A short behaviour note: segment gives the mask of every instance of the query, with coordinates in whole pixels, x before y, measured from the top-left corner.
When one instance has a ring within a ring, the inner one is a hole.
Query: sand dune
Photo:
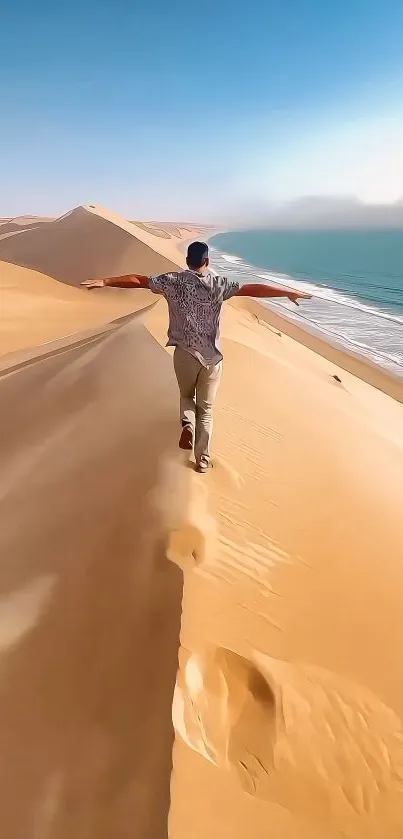
[[[169,356],[161,347],[166,335],[166,304],[146,294],[106,290],[92,294],[55,282],[55,277],[74,286],[82,276],[162,270],[157,266],[180,264],[186,225],[133,224],[88,206],[40,227],[0,239],[1,273],[7,306],[7,334],[2,350],[31,345],[30,354],[6,358],[14,370],[2,379],[2,521],[4,596],[0,611],[7,690],[0,700],[0,724],[9,734],[4,746],[0,796],[10,839],[121,836],[166,836],[171,735],[168,717],[173,689],[182,575],[184,584],[179,670],[173,708],[175,737],[169,839],[400,839],[403,833],[403,688],[400,672],[403,534],[400,524],[403,490],[403,405],[343,369],[342,353],[323,357],[311,347],[286,335],[268,310],[242,303],[226,306],[223,319],[225,366],[216,417],[214,470],[202,478],[184,466],[175,447],[177,399]],[[60,340],[42,350],[42,360],[26,364],[39,354],[33,345],[77,329],[85,330],[76,348]],[[138,306],[145,328],[134,329],[125,316]],[[119,316],[120,322],[99,332],[99,325]]]
[[[52,278],[41,273],[9,263],[0,262],[1,329],[0,334],[0,355],[29,347],[37,346],[53,339],[106,323],[113,319],[134,311],[150,303],[151,294],[139,291],[135,294],[125,291],[108,290],[106,294],[92,296],[83,290],[57,282]]]
[[[36,345],[61,336],[102,324],[155,301],[153,296],[144,292],[131,292],[109,289],[101,294],[89,295],[87,291],[68,287],[78,286],[82,280],[91,277],[114,275],[135,271],[148,274],[177,269],[182,265],[184,242],[203,232],[194,227],[171,230],[173,226],[148,222],[139,226],[101,208],[79,207],[58,219],[21,217],[0,222],[0,281],[2,328],[0,334],[0,354]]]
[[[188,552],[181,636],[181,664],[173,716],[179,737],[174,754],[174,782],[170,822],[171,837],[229,837],[250,835],[257,839],[336,839],[398,839],[403,832],[403,691],[400,669],[403,535],[399,523],[403,490],[403,406],[283,335],[270,331],[248,312],[227,307],[223,323],[226,363],[216,425],[216,466],[208,477],[211,512],[218,518],[218,543],[208,559],[197,566]],[[150,312],[153,332],[157,332],[157,312]],[[332,377],[337,372],[343,381],[340,387]]]
[[[0,238],[6,234],[23,231],[33,227],[38,227],[54,220],[54,217],[28,216],[20,216],[0,219]]]
[[[177,456],[175,387],[169,358],[144,329],[131,320],[126,326],[97,332],[78,341],[59,342],[34,358],[18,355],[1,365],[0,588],[1,722],[0,799],[2,834],[10,839],[66,839],[70,837],[148,837],[157,839],[166,836],[172,744],[171,704],[177,665],[182,585],[182,573],[164,557],[164,536],[173,499],[170,477]],[[174,476],[176,499],[179,505],[184,471]]]
[[[77,208],[55,220],[30,226],[13,235],[0,236],[0,259],[39,271],[65,283],[77,286],[85,278],[129,273],[133,271],[146,274],[180,269],[183,264],[183,257],[177,247],[178,239],[167,234],[167,239],[157,238],[155,233],[138,226],[103,208],[88,205]]]

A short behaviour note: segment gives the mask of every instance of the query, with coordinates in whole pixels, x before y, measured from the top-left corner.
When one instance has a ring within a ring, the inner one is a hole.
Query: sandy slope
[[[139,227],[117,215],[96,207],[79,207],[59,219],[21,217],[0,223],[0,289],[1,312],[0,354],[39,344],[57,337],[102,324],[156,301],[142,291],[134,293],[109,289],[101,294],[90,295],[84,290],[71,287],[90,277],[113,275],[134,271],[147,274],[160,271],[177,269],[183,265],[182,247],[185,241],[202,233],[196,226],[182,227],[152,223]]]
[[[174,757],[173,794],[170,828],[173,839],[252,836],[257,839],[331,839],[335,837],[397,839],[403,832],[403,685],[400,672],[403,534],[399,524],[403,494],[403,407],[292,340],[271,330],[247,311],[228,306],[223,322],[226,363],[216,422],[216,466],[207,479],[211,510],[220,526],[217,543],[198,566],[190,556],[194,531],[174,537],[173,553],[186,568],[182,636],[182,667],[174,711],[177,728],[191,745],[221,765],[219,770],[178,741]],[[163,333],[164,308],[148,314],[149,327],[159,337]],[[185,663],[191,652],[193,656],[185,689]],[[244,657],[240,662],[223,652],[224,647]],[[332,377],[336,372],[343,379],[340,386]],[[199,525],[206,530],[204,510]],[[202,730],[195,714],[201,714]]]
[[[150,294],[141,291],[135,296],[126,292],[120,293],[111,289],[104,294],[91,296],[83,290],[59,283],[45,274],[5,262],[0,262],[0,290],[1,310],[0,355],[29,347],[38,346],[50,340],[105,323],[112,319],[126,314],[148,303]]]
[[[225,372],[215,421],[215,468],[204,478],[180,467],[190,497],[186,506],[173,486],[164,501],[159,492],[157,508],[164,521],[172,499],[178,500],[186,519],[169,522],[168,555],[185,570],[180,662],[174,706],[177,733],[172,784],[170,839],[337,839],[399,839],[403,833],[403,684],[400,671],[403,537],[400,525],[403,493],[403,406],[280,332],[267,311],[259,318],[245,305],[226,305],[223,320]],[[136,718],[143,721],[142,701],[118,732],[117,719],[126,699],[124,677],[137,635],[131,628],[124,586],[110,589],[115,567],[128,569],[130,550],[117,548],[122,516],[138,545],[156,544],[146,520],[135,519],[135,498],[160,485],[157,464],[168,402],[175,413],[176,390],[159,391],[172,370],[162,349],[152,362],[149,345],[141,357],[128,345],[109,357],[109,344],[87,364],[66,360],[44,390],[59,405],[57,425],[70,442],[56,447],[55,469],[26,467],[28,453],[40,452],[55,428],[38,400],[36,440],[24,436],[27,424],[16,425],[13,460],[3,478],[8,492],[11,478],[20,494],[17,506],[9,493],[3,521],[11,523],[14,509],[25,519],[37,485],[50,498],[44,475],[64,476],[69,521],[78,520],[85,580],[72,574],[67,554],[62,553],[60,568],[89,639],[98,651],[99,670],[89,670],[84,688],[93,697],[110,684],[110,667],[117,670],[116,690],[101,707],[111,723],[103,740],[94,734],[88,715],[79,716],[84,747],[72,738],[66,801],[81,788],[83,821],[70,822],[55,793],[38,799],[59,818],[47,836],[99,837],[101,818],[106,817],[105,837],[132,835],[141,768],[150,772],[144,783],[165,802],[167,771],[154,787],[150,782],[158,737],[148,735],[137,753],[135,740],[122,741]],[[31,344],[58,329],[87,328],[151,300],[120,292],[89,294],[8,264],[6,274],[29,298],[29,283],[38,283],[38,290],[9,316],[9,341],[28,326]],[[140,227],[135,235],[119,223],[113,235],[131,244],[131,268],[148,246],[148,270],[154,270],[153,247],[170,263],[181,259],[173,231],[169,240]],[[58,623],[74,684],[79,684],[80,654],[67,607]],[[51,517],[40,496],[36,507],[57,574],[59,507]],[[75,427],[81,430],[78,458],[95,465],[82,489],[80,473],[69,474],[64,458],[75,444]],[[146,329],[162,344],[166,334],[166,305],[161,301],[143,314]],[[7,528],[8,561],[4,573],[10,575],[18,545],[25,546],[17,568],[25,568],[32,538]],[[82,238],[87,271],[92,264],[102,273],[119,273],[96,256],[96,235]],[[78,269],[64,263],[68,237],[60,240],[52,274],[76,282]],[[144,643],[148,674],[158,680],[164,653]],[[86,555],[101,526],[107,535],[98,577],[98,547]],[[68,387],[92,368],[94,374],[72,400],[66,397]],[[29,797],[16,775],[11,774],[6,796]],[[47,693],[46,715],[50,717],[67,687],[62,679],[61,694]],[[15,379],[21,407],[34,400],[22,379]],[[22,714],[15,716],[19,727],[24,714],[23,679],[13,683]],[[48,790],[64,788],[60,775],[50,774],[47,763]],[[108,645],[107,610],[120,644]],[[162,425],[160,432],[145,433],[142,416]],[[90,228],[94,221],[88,209],[73,222]],[[112,491],[105,520],[99,491]],[[149,601],[142,598],[137,608],[144,621],[149,613]],[[16,739],[6,756],[12,762],[23,740]],[[113,222],[95,213],[99,233]],[[9,836],[31,837],[24,822]],[[49,271],[49,250],[41,255],[40,271]],[[24,738],[36,745],[35,734],[25,723]],[[98,393],[106,358],[107,387]],[[59,728],[58,755],[63,754],[64,732]],[[113,657],[118,645],[126,652],[118,664]],[[101,753],[102,783],[94,769]],[[35,614],[45,644],[48,631]],[[91,499],[88,514],[80,516],[86,498]],[[95,619],[99,595],[104,617]],[[147,385],[145,404],[137,388]],[[156,456],[149,474],[145,459]],[[78,753],[82,769],[77,777],[75,763]],[[33,317],[34,298],[42,315]],[[162,678],[163,691],[168,691],[169,676]],[[26,468],[29,476],[28,495],[24,492]],[[9,420],[2,438],[11,436]],[[94,427],[97,449],[91,453]],[[128,695],[135,701],[134,681]],[[35,676],[27,701],[34,695]],[[151,813],[156,798],[145,807]]]
[[[184,264],[178,248],[178,232],[166,234],[167,238],[158,235],[158,231],[144,225],[140,227],[103,208],[88,205],[76,208],[57,219],[26,227],[17,232],[0,234],[0,259],[39,271],[65,283],[76,285],[89,277],[97,277],[128,273],[135,270],[139,273],[161,272],[168,270],[177,270]],[[195,233],[187,231],[187,235],[180,238],[190,239]]]
[[[165,513],[172,505],[171,471],[177,455],[175,389],[169,358],[144,329],[131,322],[125,327],[101,330],[90,339],[53,344],[26,364],[20,356],[0,364],[0,664],[0,802],[2,834],[10,839],[125,839],[129,837],[159,839],[166,834],[172,747],[171,699],[176,675],[183,575],[164,556]],[[181,485],[187,475],[174,473],[175,497],[179,503]]]

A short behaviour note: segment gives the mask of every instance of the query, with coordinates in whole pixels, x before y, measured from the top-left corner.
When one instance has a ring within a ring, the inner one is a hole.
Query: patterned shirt
[[[168,346],[178,346],[196,357],[203,366],[215,365],[223,359],[219,345],[219,326],[222,303],[236,294],[240,287],[237,281],[218,276],[209,271],[201,273],[188,270],[177,273],[169,273],[149,278],[149,289],[155,293],[163,295],[167,300],[169,311]]]

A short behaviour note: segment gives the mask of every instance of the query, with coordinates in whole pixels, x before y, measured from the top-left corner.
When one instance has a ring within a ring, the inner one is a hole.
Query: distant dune
[[[84,279],[129,273],[133,271],[146,274],[181,269],[183,265],[183,257],[179,247],[183,239],[190,239],[201,231],[196,226],[181,230],[173,225],[160,226],[150,223],[137,225],[103,208],[89,205],[78,207],[56,219],[45,219],[26,217],[5,221],[0,226],[0,259],[9,262],[44,273],[60,281],[77,286]]]
[[[54,220],[54,217],[24,216],[20,216],[18,217],[0,219],[0,240],[6,235],[16,232],[21,232],[28,229],[36,228]]]
[[[194,225],[131,222],[105,209],[81,206],[57,219],[46,217],[25,216],[0,220],[0,282],[2,326],[0,334],[0,354],[40,345],[47,341],[104,324],[156,301],[149,292],[109,289],[101,294],[91,294],[77,287],[86,278],[137,272],[147,274],[179,269],[184,261],[183,249],[187,240],[203,235],[205,231]]]

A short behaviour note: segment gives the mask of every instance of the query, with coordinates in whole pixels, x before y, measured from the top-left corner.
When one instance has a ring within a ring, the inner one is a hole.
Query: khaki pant
[[[204,367],[194,356],[177,346],[174,355],[174,367],[180,391],[180,414],[182,426],[191,426],[195,433],[195,454],[196,462],[204,461],[208,463],[210,456],[210,445],[213,423],[212,408],[219,386],[222,370],[222,362]]]

